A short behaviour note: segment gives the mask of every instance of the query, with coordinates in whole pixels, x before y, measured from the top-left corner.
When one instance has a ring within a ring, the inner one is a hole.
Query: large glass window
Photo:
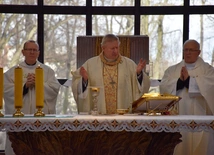
[[[9,14],[1,13],[0,16],[0,24],[1,22],[0,31],[0,37],[1,35],[0,44],[0,52],[1,56],[0,59],[1,64],[4,68],[4,72],[6,71],[13,66],[17,64],[23,60],[22,52],[24,42],[27,40],[32,39],[37,40],[37,15],[29,14]]]
[[[23,5],[33,5],[37,4],[37,0],[1,0],[0,3],[1,4],[8,4]]]
[[[214,3],[214,1],[212,0],[190,0],[190,5],[213,5]]]
[[[128,15],[120,15],[122,16],[116,15],[105,15],[107,16],[101,15],[94,15],[92,20],[93,26],[92,36],[93,35],[104,35],[108,33],[112,33],[120,35],[133,35],[134,33],[134,16]]]
[[[141,0],[141,6],[177,6],[175,5],[179,6],[177,5],[183,5],[184,1],[185,0]]]
[[[51,67],[55,72],[58,79],[71,79],[71,70],[76,70],[76,48],[77,44],[76,39],[78,35],[86,35],[85,29],[86,25],[85,20],[85,15],[45,15],[44,27],[45,31],[44,40],[45,40],[44,47],[44,60],[45,64]],[[77,112],[76,105],[75,101],[74,101],[72,92],[70,87],[62,86],[59,93],[56,108],[58,114],[69,114]]]
[[[70,6],[81,6],[86,5],[86,0],[44,0],[44,5],[52,5],[63,6],[67,6],[65,5]]]
[[[95,6],[134,6],[134,4],[135,0],[92,0],[92,5]]]
[[[211,15],[207,14],[205,15],[190,15],[190,25],[189,38],[197,40],[200,44],[201,48],[201,56],[204,60],[205,61],[214,66],[214,43],[213,45],[214,39],[214,28],[213,30],[214,24],[214,15]]]
[[[78,35],[84,35],[86,34],[85,29],[86,25],[85,20],[86,20],[84,15],[45,15],[44,18],[44,35],[44,41],[45,39],[44,46],[44,62],[55,70],[58,79],[66,79],[70,77],[70,71],[76,69],[76,48],[77,42],[76,44],[76,39]]]
[[[141,16],[141,34],[144,35],[148,35],[150,39],[149,56],[150,62],[152,65],[151,73],[150,74],[152,79],[161,79],[166,68],[182,60],[182,50],[183,22],[183,16],[181,15],[150,15],[148,16]]]

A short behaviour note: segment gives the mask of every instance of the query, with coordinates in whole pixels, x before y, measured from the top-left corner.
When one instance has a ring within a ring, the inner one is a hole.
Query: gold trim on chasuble
[[[118,111],[116,111],[117,107],[117,97],[118,79],[118,63],[121,62],[121,56],[119,56],[117,60],[113,62],[107,62],[104,58],[102,53],[101,52],[100,57],[103,63],[103,77],[104,85],[105,95],[106,109],[106,113],[109,114],[114,114]]]

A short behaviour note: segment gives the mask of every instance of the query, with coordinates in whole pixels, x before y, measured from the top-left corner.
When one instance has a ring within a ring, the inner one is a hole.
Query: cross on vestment
[[[116,81],[115,83],[112,79],[111,81],[112,82],[108,83],[112,85],[112,88],[114,88],[114,84],[116,84]]]

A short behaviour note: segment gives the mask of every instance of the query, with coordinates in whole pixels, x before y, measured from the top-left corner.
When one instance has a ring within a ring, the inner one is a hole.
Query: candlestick
[[[4,77],[3,72],[3,68],[0,68],[0,117],[3,117],[4,116],[1,111],[1,110],[3,107],[3,85]]]
[[[43,106],[44,108],[44,76],[43,69],[39,66],[38,66],[35,71],[35,83],[36,99],[36,108],[39,110],[33,115],[36,116],[45,116],[45,115],[42,111]]]
[[[21,67],[19,67],[19,64],[14,70],[14,101],[16,112],[12,115],[15,117],[21,117],[25,115],[21,112],[21,109],[23,105],[23,93],[22,95],[23,91],[23,71]]]

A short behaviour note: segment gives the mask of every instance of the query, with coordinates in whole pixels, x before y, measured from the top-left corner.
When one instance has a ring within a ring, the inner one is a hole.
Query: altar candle
[[[43,70],[39,65],[36,69],[35,74],[35,82],[36,98],[36,107],[44,107],[44,81],[43,74]]]
[[[3,103],[3,83],[4,77],[3,72],[3,68],[0,68],[0,109],[2,109]]]
[[[23,102],[23,72],[22,68],[20,68],[19,66],[15,68],[14,73],[15,71],[14,78],[14,99],[15,107],[18,108],[16,107],[22,108]]]

